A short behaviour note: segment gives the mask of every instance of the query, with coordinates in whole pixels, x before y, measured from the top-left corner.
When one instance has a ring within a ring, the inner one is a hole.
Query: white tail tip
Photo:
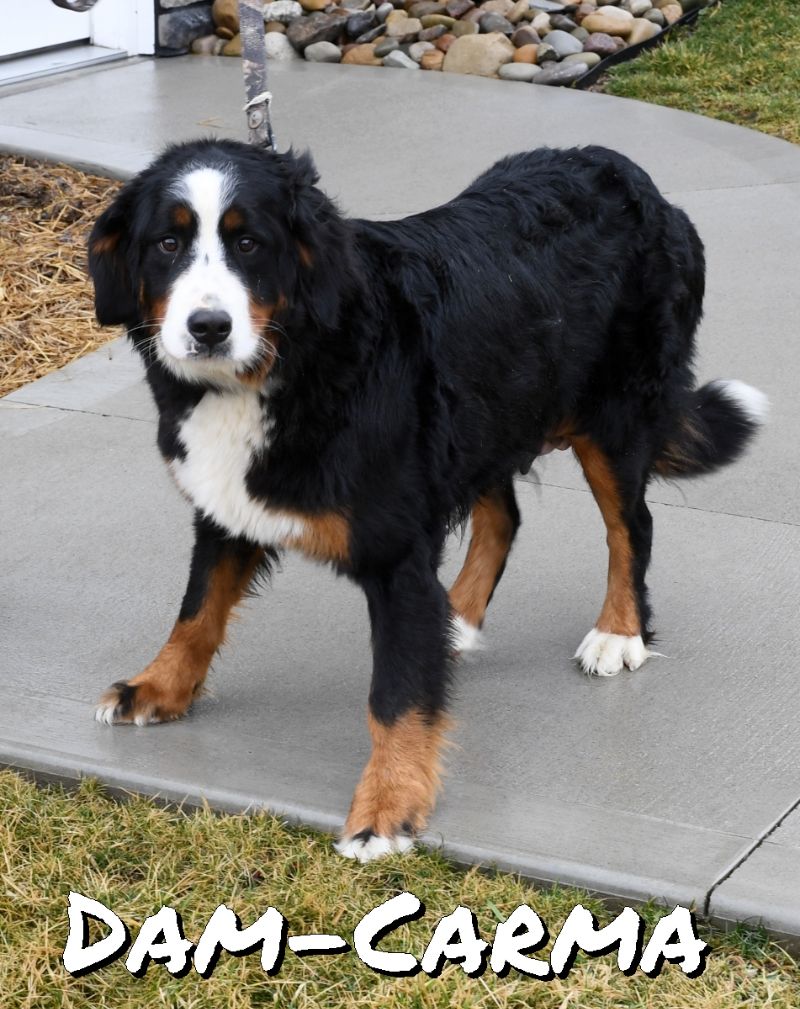
[[[754,424],[763,424],[768,417],[770,405],[768,397],[760,390],[741,381],[733,379],[734,380],[719,380],[713,383],[727,398],[734,401]]]

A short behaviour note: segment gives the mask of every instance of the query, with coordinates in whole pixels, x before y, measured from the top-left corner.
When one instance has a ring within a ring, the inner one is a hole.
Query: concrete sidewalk
[[[652,488],[655,540],[651,583],[662,657],[611,680],[587,680],[569,659],[603,600],[605,561],[603,522],[574,464],[562,454],[537,466],[542,485],[519,484],[525,525],[487,620],[488,650],[461,666],[454,707],[458,724],[445,792],[428,835],[458,859],[498,864],[537,879],[577,883],[615,897],[693,903],[719,920],[759,919],[776,932],[800,937],[800,680],[795,669],[800,541],[796,446],[800,440],[795,268],[800,259],[800,148],[752,132],[681,113],[592,94],[433,73],[407,75],[301,63],[275,66],[271,78],[279,143],[312,147],[326,188],[348,212],[384,218],[418,211],[448,198],[501,155],[536,145],[604,143],[635,157],[694,219],[708,248],[708,305],[700,336],[699,378],[737,377],[765,389],[773,403],[772,422],[747,460],[708,480]],[[265,600],[250,602],[211,678],[212,691],[183,722],[164,727],[107,729],[92,722],[92,703],[109,682],[136,673],[163,643],[183,591],[190,542],[189,509],[176,493],[154,447],[154,417],[138,363],[119,342],[0,401],[2,497],[0,761],[69,779],[88,773],[118,786],[240,809],[256,803],[327,830],[339,826],[369,749],[364,714],[370,664],[365,606],[357,590],[292,556]],[[134,61],[0,94],[0,147],[64,159],[123,175],[140,168],[168,140],[212,133],[243,136],[239,62],[188,57],[169,61]],[[455,542],[447,566],[451,575],[463,547]]]

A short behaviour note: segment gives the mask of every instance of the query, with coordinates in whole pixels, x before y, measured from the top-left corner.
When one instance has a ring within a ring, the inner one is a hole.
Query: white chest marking
[[[257,393],[249,390],[233,391],[209,391],[179,427],[179,439],[186,452],[185,459],[171,462],[171,470],[180,487],[202,513],[233,534],[264,545],[278,545],[303,533],[305,524],[301,518],[265,506],[250,495],[246,485],[246,475],[255,456],[267,450],[269,443],[269,424]]]

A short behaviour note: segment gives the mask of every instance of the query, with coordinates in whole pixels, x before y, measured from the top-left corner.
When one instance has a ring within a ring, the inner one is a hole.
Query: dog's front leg
[[[362,581],[368,600],[372,629],[374,663],[368,717],[373,750],[356,790],[338,849],[341,854],[363,861],[412,847],[414,834],[424,826],[434,804],[439,785],[440,761],[447,721],[444,711],[450,648],[448,636],[448,602],[446,592],[437,579],[432,565],[425,560],[405,563],[386,576]]]
[[[204,682],[213,656],[223,642],[228,619],[233,608],[241,599],[257,570],[267,559],[264,549],[246,541],[227,537],[224,532],[197,514],[195,521],[195,540],[188,583],[178,619],[168,640],[154,660],[141,673],[130,680],[114,683],[100,700],[96,712],[97,721],[108,723],[132,722],[139,725],[176,719],[185,713]]]

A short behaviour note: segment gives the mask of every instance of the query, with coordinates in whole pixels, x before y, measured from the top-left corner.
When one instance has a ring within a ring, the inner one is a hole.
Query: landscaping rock
[[[376,16],[381,23],[385,22],[388,16],[394,9],[393,4],[386,2],[388,3],[383,3],[378,6],[376,12]]]
[[[612,55],[617,52],[617,46],[613,38],[609,34],[599,32],[590,34],[589,38],[584,42],[583,47],[584,51],[588,53],[596,53],[602,58]]]
[[[627,38],[628,45],[634,45],[647,40],[659,34],[662,29],[651,21],[641,18],[635,18],[633,24],[631,31]]]
[[[537,60],[537,45],[530,45],[521,46],[514,51],[513,62],[529,64],[536,64]]]
[[[286,36],[295,49],[302,53],[308,45],[321,41],[336,41],[343,30],[343,15],[339,13],[322,13],[318,12],[293,22],[288,26]]]
[[[310,45],[306,47],[304,53],[305,59],[313,62],[328,63],[339,63],[342,59],[342,53],[338,46],[330,42],[322,41]]]
[[[265,35],[265,52],[268,59],[279,61],[289,61],[299,57],[293,46],[285,34],[273,32]]]
[[[419,65],[413,59],[401,50],[399,49],[388,54],[383,60],[383,66],[388,67],[411,70],[419,70]]]
[[[531,24],[534,30],[535,30],[543,37],[551,30],[550,19],[549,15],[542,13],[532,19]]]
[[[458,38],[466,36],[470,36],[478,33],[479,29],[476,22],[463,21],[457,21],[449,28],[450,32]]]
[[[482,16],[479,21],[480,30],[485,33],[499,32],[509,36],[513,33],[514,27],[508,19],[499,14],[490,12]]]
[[[400,48],[400,42],[396,39],[383,39],[375,44],[374,51],[376,57],[383,58],[391,52]]]
[[[578,27],[577,23],[568,17],[561,15],[551,15],[550,20],[551,29],[564,31],[568,33],[572,31]]]
[[[580,62],[586,63],[590,68],[601,62],[601,58],[597,53],[583,52],[582,53],[569,55],[561,61],[561,65]]]
[[[528,0],[518,0],[506,16],[511,23],[515,25],[518,24],[529,10]]]
[[[408,16],[418,18],[430,14],[446,14],[446,9],[445,4],[436,0],[420,0],[412,4],[407,10]]]
[[[341,64],[369,66],[381,66],[382,60],[375,53],[375,48],[374,44],[368,43],[363,44],[357,44],[349,48],[342,57]]]
[[[463,73],[491,77],[496,75],[500,66],[512,62],[514,47],[505,35],[498,33],[489,34],[468,35],[457,38],[446,54],[443,66],[445,72]]]
[[[653,9],[643,15],[644,19],[648,20],[663,28],[667,25],[666,19],[660,10]]]
[[[408,56],[419,64],[425,52],[435,50],[433,43],[425,41],[418,41],[410,45],[408,49]]]
[[[600,32],[613,36],[626,37],[630,33],[634,19],[631,13],[616,7],[603,7],[583,19],[582,26],[591,33]]]
[[[196,38],[209,35],[215,30],[210,8],[190,8],[172,11],[161,15],[158,21],[158,42],[161,47],[177,51],[188,51],[192,43]]]
[[[621,7],[627,10],[635,17],[640,17],[653,8],[651,0],[622,0]]]
[[[451,33],[447,33],[438,39],[437,39],[435,43],[437,49],[444,53],[446,53],[452,45],[456,38],[456,36]]]
[[[441,71],[444,59],[444,53],[439,50],[434,48],[433,50],[424,53],[420,61],[420,67],[425,70],[430,70]]]
[[[530,6],[538,10],[550,13],[564,13],[564,5],[553,1],[554,0],[531,0]]]
[[[354,40],[376,26],[377,19],[374,11],[365,11],[351,14],[347,19],[346,24],[347,35]]]
[[[274,0],[274,2],[267,3],[264,8],[263,14],[265,22],[274,21],[280,22],[287,25],[303,15],[303,9],[300,3],[295,0]]]
[[[574,63],[564,63],[543,68],[533,79],[533,83],[548,85],[569,85],[582,76],[588,71],[588,64],[581,62]]]
[[[233,38],[225,42],[221,53],[226,56],[240,57],[242,54],[242,46],[240,34],[236,34]]]
[[[385,33],[385,25],[379,24],[360,35],[354,41],[359,44],[364,43],[373,42],[382,37]]]
[[[214,0],[211,11],[214,25],[218,27],[223,27],[229,31],[234,35],[239,32],[239,17],[238,0]]]
[[[324,10],[328,5],[329,0],[300,0],[304,10],[308,12],[314,12]]]
[[[265,33],[274,32],[285,34],[286,30],[286,26],[284,23],[276,21],[270,21],[265,24]]]
[[[479,11],[481,15],[488,13],[495,13],[505,17],[513,10],[514,4],[511,0],[486,0],[481,5]]]
[[[449,30],[457,23],[456,20],[448,15],[434,14],[436,15],[426,15],[420,19],[423,28],[435,27],[442,26]]]
[[[391,14],[386,23],[386,36],[392,38],[406,39],[410,40],[416,38],[417,33],[422,29],[423,25],[419,19],[405,17],[394,20]]]
[[[194,54],[201,54],[220,55],[225,44],[224,40],[215,35],[206,35],[194,40],[191,45],[191,52]]]
[[[531,82],[537,74],[541,72],[541,68],[533,64],[527,63],[512,62],[499,67],[498,75],[501,79]]]
[[[541,65],[547,62],[558,62],[558,55],[555,49],[544,41],[537,46],[537,64]]]
[[[575,53],[579,53],[583,50],[583,46],[581,42],[573,37],[567,32],[557,29],[549,33],[546,37],[546,43],[554,48],[559,58]]]
[[[574,21],[575,20],[579,26],[584,18],[584,17],[595,12],[597,7],[593,4],[585,3],[581,3],[573,14]]]
[[[476,6],[473,0],[450,0],[446,5],[446,13],[453,18],[457,19],[461,17]]]
[[[531,26],[521,26],[515,30],[511,38],[513,44],[518,47],[530,45],[537,45],[542,41],[537,32]]]
[[[419,40],[433,42],[446,33],[447,29],[445,25],[436,25],[424,28],[419,34]]]
[[[660,8],[660,10],[668,25],[675,23],[683,14],[682,8],[676,4],[668,4]]]

